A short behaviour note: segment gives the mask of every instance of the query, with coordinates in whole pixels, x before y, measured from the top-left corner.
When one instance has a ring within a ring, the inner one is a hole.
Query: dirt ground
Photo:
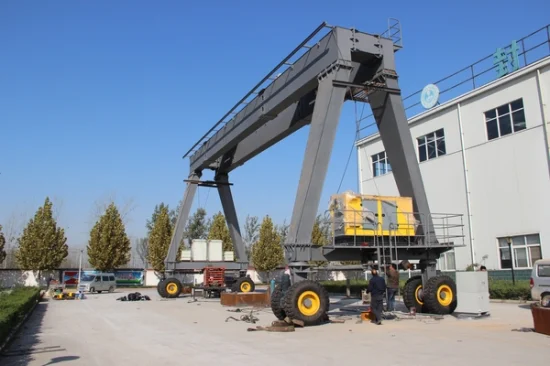
[[[513,329],[533,328],[531,313],[527,305],[507,304],[491,304],[491,316],[483,319],[458,319],[449,315],[442,320],[429,319],[385,320],[381,326],[368,323],[358,323],[358,313],[344,310],[354,306],[350,300],[332,297],[332,319],[345,319],[345,323],[303,328],[290,333],[248,332],[246,328],[270,324],[275,318],[269,309],[259,309],[254,314],[259,320],[255,325],[226,318],[232,316],[238,319],[243,313],[230,312],[219,304],[219,299],[200,299],[191,303],[189,295],[173,300],[161,299],[154,289],[138,290],[150,296],[152,301],[130,302],[115,301],[128,290],[110,294],[94,294],[81,301],[45,301],[40,304],[15,340],[0,358],[0,366],[50,365],[54,364],[67,365],[205,365],[215,363],[222,365],[340,365],[344,362],[367,364],[373,362],[391,365],[490,365],[544,365],[550,358],[550,337],[532,332],[520,332]]]

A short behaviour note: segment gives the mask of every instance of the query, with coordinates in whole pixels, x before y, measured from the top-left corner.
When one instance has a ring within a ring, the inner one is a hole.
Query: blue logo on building
[[[421,102],[422,106],[426,109],[429,109],[433,107],[438,103],[439,95],[439,90],[437,86],[433,84],[427,84],[423,89],[421,95]]]

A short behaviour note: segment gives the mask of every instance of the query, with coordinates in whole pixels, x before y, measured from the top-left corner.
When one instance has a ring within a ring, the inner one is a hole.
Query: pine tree
[[[184,237],[189,240],[189,244],[193,239],[206,239],[209,233],[208,222],[206,221],[207,211],[203,208],[198,208],[195,213],[191,216],[187,226],[185,230]]]
[[[281,245],[281,238],[275,229],[272,221],[269,216],[265,216],[260,227],[258,240],[252,247],[252,261],[257,271],[264,272],[268,272],[273,270],[284,261],[284,253],[283,248]]]
[[[155,206],[151,219],[148,219],[146,222],[147,234],[150,235],[150,233],[153,227],[155,221],[157,217],[161,210],[166,209],[168,210],[172,226],[174,226],[177,218],[177,215],[176,211],[172,210],[169,209],[169,205],[165,204],[162,201],[160,204]]]
[[[47,196],[43,206],[39,208],[32,219],[31,218],[18,241],[18,247],[15,255],[19,268],[37,271],[48,270],[52,270],[58,268],[63,261],[68,255],[68,246],[66,243],[67,239],[63,229],[57,226],[56,220],[53,218],[52,203]]]
[[[131,243],[126,233],[122,219],[118,210],[113,202],[107,208],[105,212],[95,224],[90,233],[90,238],[87,250],[90,264],[98,270],[102,271],[113,270],[129,262],[131,251]]]
[[[223,244],[223,251],[233,251],[233,244],[230,235],[229,229],[228,229],[224,215],[219,211],[213,218],[209,233],[207,239],[212,240],[222,240]]]
[[[148,240],[149,247],[148,260],[153,269],[157,271],[164,271],[165,267],[164,261],[165,259],[170,245],[173,229],[170,216],[169,211],[167,206],[162,206],[153,224]]]
[[[6,242],[5,237],[2,231],[2,225],[0,225],[0,264],[4,261],[6,257],[5,244]]]

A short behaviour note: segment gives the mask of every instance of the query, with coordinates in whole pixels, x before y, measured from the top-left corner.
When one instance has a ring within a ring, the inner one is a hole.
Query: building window
[[[388,161],[385,151],[384,151],[377,154],[371,156],[372,161],[373,173],[374,177],[382,175],[391,172],[391,167]]]
[[[423,136],[417,138],[418,151],[419,161],[421,162],[441,156],[446,154],[445,138],[443,128]]]
[[[452,250],[441,254],[439,259],[438,262],[439,269],[443,271],[447,271],[456,270],[455,256],[454,249]]]
[[[529,235],[525,235],[509,237],[511,244],[511,253],[507,237],[498,238],[499,250],[501,269],[507,269],[512,268],[532,268],[534,262],[542,258],[540,238],[539,234],[533,234]]]
[[[526,122],[523,103],[521,98],[506,104],[502,105],[494,109],[485,112],[485,117],[488,141],[490,140],[526,129]]]

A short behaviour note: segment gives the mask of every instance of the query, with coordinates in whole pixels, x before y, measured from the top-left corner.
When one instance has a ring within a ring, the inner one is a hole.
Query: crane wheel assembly
[[[308,280],[303,280],[292,285],[285,293],[283,299],[283,309],[286,316],[291,319],[301,321],[307,326],[319,325],[323,323],[327,320],[327,315],[330,305],[330,301],[328,292],[319,282]]]
[[[442,315],[452,314],[456,308],[457,304],[456,284],[453,279],[445,275],[438,275],[428,279],[425,288],[423,285],[421,276],[412,276],[405,284],[403,294],[403,300],[406,307],[410,309],[414,308],[417,313],[426,313]]]
[[[157,285],[157,293],[163,298],[177,298],[182,293],[183,285],[179,279],[172,277],[161,280]],[[247,293],[255,291],[255,284],[249,277],[245,276],[244,277],[240,277],[232,284],[231,289],[232,292]],[[218,282],[215,284],[208,283],[203,286],[197,286],[194,288],[199,288],[207,290],[218,291],[224,291],[228,288],[226,284],[221,284]],[[218,278],[219,282],[223,280]],[[222,273],[222,279],[223,277],[223,271]]]
[[[417,313],[423,312],[423,306],[424,304],[423,299],[423,295],[422,276],[413,276],[407,280],[404,286],[403,295],[403,301],[408,310],[409,309],[414,308]]]
[[[429,278],[423,291],[423,297],[425,310],[424,312],[441,315],[445,315],[453,313],[457,306],[456,285],[453,279],[445,275],[437,275],[437,276]]]
[[[157,286],[157,290],[160,296],[164,298],[175,298],[179,296],[182,290],[182,283],[176,278],[167,278],[159,282]]]
[[[283,287],[279,284],[275,286],[275,288],[271,294],[271,308],[273,313],[279,321],[280,320],[284,320],[286,316],[286,314],[283,307],[284,307],[283,301],[284,295],[282,288]]]
[[[255,288],[255,285],[253,281],[248,277],[239,277],[232,287],[232,292],[238,292],[245,293],[254,292]]]

